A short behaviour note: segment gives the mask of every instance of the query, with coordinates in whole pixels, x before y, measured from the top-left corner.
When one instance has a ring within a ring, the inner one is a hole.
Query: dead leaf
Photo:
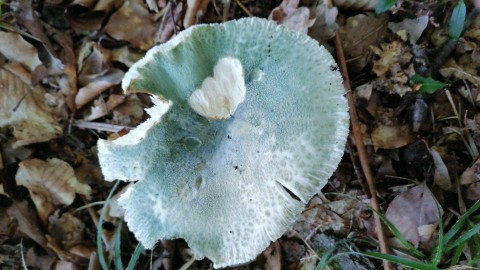
[[[69,213],[65,213],[58,217],[57,214],[51,215],[48,219],[49,223],[48,230],[51,235],[61,244],[63,248],[67,250],[76,245],[80,243],[84,240],[83,236],[85,227],[84,223],[73,215]]]
[[[381,44],[379,48],[375,47],[373,49],[374,53],[379,56],[379,59],[374,62],[373,70],[378,77],[384,76],[389,72],[392,67],[395,68],[394,64],[404,65],[410,62],[412,55],[409,48],[403,44],[397,41],[393,41],[392,43],[386,44]]]
[[[460,177],[460,181],[462,185],[470,184],[476,182],[480,180],[480,159],[477,159],[474,164],[465,170]]]
[[[334,5],[342,9],[355,10],[364,10],[362,11],[370,10],[374,10],[376,6],[377,2],[377,0],[333,0]]]
[[[78,81],[81,86],[85,86],[92,81],[97,77],[104,75],[110,70],[110,66],[109,59],[107,51],[100,46],[97,42],[92,41],[83,44],[79,51],[78,55],[78,59],[77,63],[79,72],[78,73]]]
[[[35,212],[30,209],[26,201],[20,202],[14,201],[12,205],[6,210],[8,214],[16,219],[19,227],[19,230],[34,241],[48,251],[47,242],[43,232],[41,231],[37,220],[37,216]]]
[[[75,98],[75,104],[77,109],[82,107],[87,103],[91,101],[103,92],[111,87],[116,85],[120,83],[124,76],[124,72],[118,69],[117,69],[105,75],[97,77],[84,87],[80,88]]]
[[[269,19],[283,25],[292,30],[307,34],[308,28],[313,25],[314,21],[309,19],[310,13],[309,8],[303,7],[298,7],[299,3],[299,0],[283,0],[279,7],[274,8],[269,16]]]
[[[208,4],[209,4],[210,0],[187,0],[187,8],[183,22],[184,29],[185,28],[187,28],[194,24],[194,23],[206,13]]]
[[[472,73],[466,70],[465,70],[454,61],[456,60],[450,59],[445,64],[439,71],[440,74],[445,77],[449,77],[452,76],[457,79],[462,80],[467,80],[471,82],[473,84],[478,87],[480,87],[480,78],[477,73],[472,74]]]
[[[148,11],[141,1],[126,1],[123,6],[112,15],[104,29],[109,35],[118,40],[125,40],[129,42],[134,46],[144,50],[151,48],[154,44],[154,39],[155,33],[158,27],[159,23],[155,21],[155,16]]]
[[[127,97],[124,103],[116,107],[113,111],[113,116],[112,123],[116,125],[131,127],[138,125],[142,120],[145,111],[144,110],[145,106],[143,105],[141,101],[136,94],[132,94]]]
[[[12,126],[14,130],[13,133],[15,140],[13,147],[17,147],[50,140],[58,136],[62,132],[62,128],[57,122],[50,112],[48,107],[43,102],[43,96],[44,90],[39,85],[33,89],[29,86],[29,74],[18,64],[12,64],[7,65],[3,67],[7,69],[0,69],[0,88],[2,92],[0,99],[0,127],[8,126]]]
[[[57,262],[54,269],[57,270],[75,270],[79,269],[74,263],[67,261],[62,260]]]
[[[281,255],[281,249],[280,245],[277,241],[272,244],[262,253],[266,260],[266,262],[264,266],[264,269],[269,270],[281,270],[282,268]]]
[[[13,147],[14,142],[10,139],[5,139],[7,140],[1,140],[2,146],[1,151],[3,155],[3,162],[5,162],[5,164],[12,164],[18,162],[18,160],[23,160],[28,158],[33,152],[32,150],[25,147]]]
[[[433,147],[430,150],[431,155],[433,159],[435,167],[434,178],[434,183],[442,189],[448,191],[452,188],[452,184],[448,169],[443,160],[439,152]]]
[[[413,141],[414,137],[408,125],[395,125],[393,126],[381,125],[372,130],[371,137],[372,141],[375,148],[390,149],[396,149],[405,146]]]
[[[15,218],[7,214],[7,209],[5,208],[0,208],[0,246],[4,244],[5,242],[13,240],[15,237],[16,232],[18,224],[16,222]],[[0,186],[3,189],[2,185],[0,185]]]
[[[396,23],[391,22],[388,24],[388,28],[398,35],[402,37],[401,31],[405,31],[408,35],[408,39],[411,45],[416,44],[417,41],[421,36],[424,31],[428,25],[429,21],[429,15],[425,15],[417,18],[411,19],[407,18],[400,22]],[[407,37],[403,40],[406,41]]]
[[[164,43],[170,39],[175,32],[178,24],[181,20],[181,16],[183,9],[183,3],[179,1],[175,6],[173,12],[173,17],[172,19],[172,12],[168,12],[164,20],[163,27],[162,27],[157,31],[155,39],[154,39],[156,43],[160,43],[160,44]],[[166,8],[167,12],[171,7],[171,4],[169,4]],[[173,19],[175,19],[175,23],[173,23]]]
[[[116,48],[110,51],[111,55],[111,60],[114,61],[122,63],[129,67],[130,67],[136,62],[141,59],[144,55],[143,53],[139,53],[135,51],[131,50],[130,50],[128,46],[123,46],[119,48]]]
[[[59,159],[53,158],[46,161],[35,159],[27,160],[20,162],[18,170],[15,177],[18,185],[24,186],[28,189],[32,199],[35,204],[40,217],[44,223],[47,223],[48,216],[55,210],[57,205],[69,205],[73,202],[76,193],[89,196],[92,190],[88,185],[78,182],[75,176],[73,168],[67,163]]]
[[[336,23],[336,19],[338,14],[338,8],[329,6],[326,2],[321,2],[316,9],[316,17],[315,22],[308,32],[309,36],[317,40],[320,44],[325,45],[330,38],[334,37],[335,32],[340,26]]]
[[[469,185],[466,192],[466,198],[469,200],[473,200],[475,201],[480,199],[480,182],[476,182]]]
[[[12,32],[8,32],[0,31],[0,53],[4,55],[8,59],[20,63],[29,69],[30,72],[34,71],[38,66],[43,65],[39,58],[36,48],[26,41],[23,38],[20,34]]]
[[[389,205],[386,212],[387,219],[399,230],[401,234],[417,248],[420,241],[419,227],[422,230],[421,226],[438,223],[439,217],[439,213],[437,207],[437,203],[431,192],[424,182],[396,196]]]
[[[385,13],[378,16],[372,13],[362,14],[350,17],[346,20],[344,25],[341,25],[338,32],[342,41],[343,46],[349,69],[353,74],[360,72],[367,64],[373,55],[371,50],[371,46],[376,46],[384,37],[387,33],[387,23],[388,17]]]
[[[26,263],[27,265],[36,269],[45,270],[50,270],[52,266],[55,262],[56,260],[53,256],[47,255],[39,255],[36,253],[34,248],[29,248],[26,254]]]

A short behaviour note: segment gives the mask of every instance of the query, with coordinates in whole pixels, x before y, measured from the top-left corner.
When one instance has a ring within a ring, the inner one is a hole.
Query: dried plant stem
[[[337,32],[335,36],[335,49],[340,70],[344,79],[344,84],[346,91],[346,96],[348,101],[351,123],[351,127],[362,169],[368,185],[371,196],[371,206],[375,211],[381,212],[380,209],[377,196],[377,191],[368,160],[366,150],[364,145],[354,101],[350,82],[341,40]],[[386,254],[390,252],[387,243],[383,225],[378,215],[374,215],[374,219],[381,252]],[[383,263],[384,270],[392,270],[393,268],[391,264],[384,260]]]

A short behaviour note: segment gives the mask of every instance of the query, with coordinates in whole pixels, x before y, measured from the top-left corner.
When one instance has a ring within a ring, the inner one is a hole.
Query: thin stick
[[[241,9],[249,16],[251,17],[255,16],[243,5],[244,4],[239,1],[241,0],[236,0],[236,2]]]
[[[368,184],[371,195],[371,205],[374,210],[380,212],[380,209],[377,196],[377,192],[374,179],[373,178],[366,151],[363,141],[358,118],[354,101],[350,82],[341,40],[337,32],[335,36],[335,49],[340,70],[344,79],[344,85],[346,89],[346,96],[348,100],[352,131],[357,149],[358,154],[363,172]],[[387,243],[383,225],[378,215],[373,215],[377,232],[377,237],[379,241],[381,252],[387,254],[390,252]],[[384,270],[391,270],[393,269],[391,264],[384,260],[383,263]]]

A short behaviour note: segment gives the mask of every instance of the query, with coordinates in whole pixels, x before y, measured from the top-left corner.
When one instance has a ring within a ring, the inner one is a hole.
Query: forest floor
[[[106,201],[114,184],[103,179],[97,156],[96,140],[120,137],[149,118],[144,109],[153,106],[147,93],[124,94],[120,85],[125,72],[153,46],[164,43],[187,27],[198,23],[214,23],[252,16],[270,19],[289,28],[309,35],[327,48],[336,59],[347,82],[358,119],[354,119],[343,158],[326,186],[311,200],[294,225],[252,262],[232,269],[387,269],[410,267],[421,269],[471,269],[480,266],[480,159],[480,115],[477,109],[480,104],[480,1],[402,0],[355,1],[289,0],[190,0],[186,1],[148,0],[54,0],[40,1],[22,0],[0,1],[0,269],[102,269],[103,260],[109,269],[121,269],[131,261],[132,253],[139,256],[133,269],[213,269],[209,259],[193,261],[191,251],[184,240],[161,240],[153,250],[136,249],[138,242],[122,220],[123,211],[117,203],[119,192]],[[388,251],[394,264],[381,264],[379,251]],[[384,219],[383,234],[378,218]],[[102,231],[97,234],[100,220]],[[118,190],[127,186],[123,182]]]

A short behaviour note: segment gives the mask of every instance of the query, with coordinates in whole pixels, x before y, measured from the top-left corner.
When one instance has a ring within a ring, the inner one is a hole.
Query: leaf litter
[[[96,251],[95,235],[99,212],[111,186],[103,181],[96,159],[96,138],[118,137],[145,120],[144,108],[152,106],[148,97],[141,93],[125,96],[118,85],[125,71],[153,45],[164,42],[186,27],[205,22],[222,22],[224,12],[228,20],[252,15],[271,18],[278,23],[310,35],[328,48],[334,50],[332,40],[338,32],[346,55],[368,158],[375,179],[383,213],[412,244],[428,254],[438,241],[440,218],[449,229],[457,218],[438,210],[437,206],[460,214],[480,197],[480,180],[478,150],[480,143],[480,117],[477,112],[480,104],[479,53],[479,16],[475,17],[462,33],[452,50],[436,70],[434,62],[449,39],[449,19],[455,5],[439,1],[398,1],[394,8],[382,14],[371,13],[373,1],[185,1],[143,1],[75,0],[70,3],[48,2],[43,5],[30,1],[14,1],[9,5],[2,5],[0,41],[0,162],[0,245],[11,247],[10,252],[14,255],[22,239],[27,265],[41,269],[60,268],[85,268],[99,263],[91,257]],[[313,269],[324,252],[334,245],[340,247],[333,253],[352,250],[377,250],[374,246],[352,240],[358,238],[378,241],[372,212],[367,206],[370,202],[369,192],[356,155],[356,145],[349,144],[342,162],[326,187],[310,203],[291,230],[249,265],[235,268]],[[146,251],[140,256],[139,267],[149,266],[150,254],[157,269],[178,269],[191,258],[191,252],[182,240],[162,241],[152,253]],[[119,192],[109,204],[103,234],[105,247],[111,247],[112,236],[123,213],[116,203]],[[357,257],[348,256],[346,260],[336,261],[346,269],[373,269],[381,264],[366,259],[367,268],[360,268]],[[123,258],[127,261],[136,243],[123,227],[121,232]],[[464,264],[471,260],[475,248],[469,241],[460,255]],[[189,269],[208,269],[209,260],[192,263]],[[467,4],[467,17],[473,8]],[[399,246],[391,245],[396,253]],[[347,245],[339,244],[347,238]]]

